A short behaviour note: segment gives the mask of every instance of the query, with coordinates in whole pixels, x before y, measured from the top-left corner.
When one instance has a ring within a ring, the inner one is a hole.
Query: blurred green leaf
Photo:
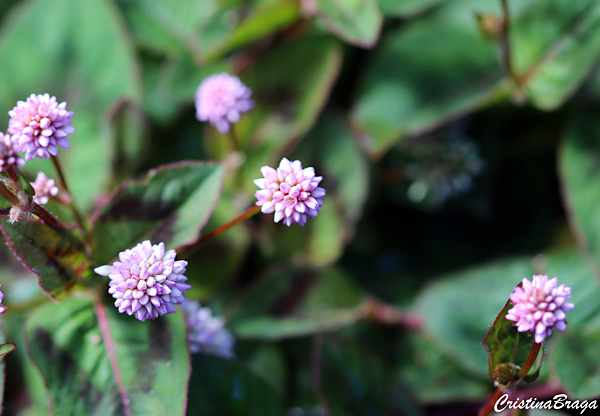
[[[212,416],[217,415],[240,416],[283,416],[284,412],[280,402],[279,394],[271,385],[236,361],[208,355],[195,354],[192,359],[192,374],[189,387],[189,398],[187,414],[195,416]]]
[[[300,315],[280,318],[268,317],[249,318],[249,319],[236,321],[231,328],[235,335],[240,338],[266,340],[275,341],[290,338],[294,338],[334,331],[344,327],[352,326],[360,320],[364,318],[365,314],[363,308],[323,308],[321,309],[315,308]]]
[[[216,0],[197,1],[193,0],[183,0],[166,2],[157,0],[119,0],[130,28],[138,43],[143,46],[165,55],[174,57],[188,54],[195,57],[199,56],[201,40],[199,35],[200,29],[213,15],[216,11],[218,6]]]
[[[506,315],[513,305],[509,299],[489,329],[483,341],[483,345],[489,354],[488,363],[489,375],[492,380],[499,383],[503,386],[507,386],[510,382],[518,380],[517,373],[526,361],[532,348],[534,341],[531,334],[519,332],[512,321],[506,320]],[[542,352],[536,366],[532,366],[528,375],[533,373],[533,382],[539,373],[541,365],[541,358]]]
[[[367,48],[372,48],[378,40],[383,22],[383,16],[376,0],[316,0],[319,11],[317,15],[319,19],[331,32],[335,34],[343,40],[354,45]]]
[[[196,241],[200,231],[208,220],[219,198],[224,174],[223,166],[219,164],[193,161],[185,161],[169,165],[164,165],[149,172],[145,180],[138,182],[134,181],[124,184],[103,209],[94,223],[93,244],[93,259],[98,264],[105,264],[116,257],[119,252],[129,248],[147,238],[154,239],[154,243],[161,241],[171,248]]]
[[[204,59],[209,62],[216,60],[225,54],[248,43],[261,39],[287,27],[290,26],[300,18],[300,12],[297,1],[291,0],[274,0],[272,1],[257,1],[255,8],[220,39],[204,51]]]
[[[186,330],[182,314],[168,315],[157,320],[141,323],[130,316],[119,314],[111,304],[106,310],[108,328],[114,345],[109,347],[105,344],[94,305],[87,299],[67,299],[59,305],[49,305],[36,310],[28,319],[25,329],[31,356],[44,379],[54,414],[97,415],[115,416],[127,414],[125,406],[130,406],[132,416],[145,415],[183,414],[185,408],[190,361],[185,340]],[[125,391],[121,391],[115,377],[115,370],[109,354],[114,354]],[[125,393],[129,404],[123,404]]]
[[[448,1],[449,0],[378,0],[379,5],[384,15],[394,17],[408,17],[424,11],[429,8]]]
[[[516,73],[521,76],[527,94],[536,106],[545,110],[554,110],[573,94],[588,74],[600,56],[600,4],[594,0],[554,0],[556,1],[535,1],[512,22],[510,34],[512,57]]]
[[[598,140],[600,136],[600,125],[594,112],[581,113],[570,125],[563,139],[559,152],[559,170],[562,180],[563,194],[569,208],[567,213],[573,230],[583,251],[588,254],[596,264],[592,269],[596,275],[600,277],[598,270],[600,266],[600,219],[597,214],[597,207],[600,202],[600,148]]]
[[[342,50],[340,42],[333,37],[315,36],[309,35],[281,45],[274,48],[258,60],[243,79],[253,90],[257,106],[243,117],[236,126],[242,147],[246,154],[246,159],[241,168],[244,188],[248,194],[253,194],[257,188],[251,180],[260,177],[260,168],[265,165],[278,165],[282,157],[288,156],[295,141],[305,135],[316,121],[329,96],[341,68],[342,60]]]
[[[11,224],[7,217],[0,218],[0,229],[12,251],[27,268],[38,276],[40,285],[45,292],[54,299],[61,300],[75,288],[77,284],[91,276],[91,265],[87,256],[85,244],[80,233],[76,230],[46,224],[40,221],[22,217],[16,222]]]
[[[397,376],[416,397],[417,401],[424,404],[442,404],[454,401],[470,401],[479,399],[487,393],[489,388],[489,383],[485,382],[460,368],[457,364],[440,351],[435,343],[420,334],[410,333],[407,340],[402,343],[411,347],[410,355],[405,355],[412,358],[398,367]]]
[[[451,2],[423,18],[386,33],[359,86],[359,95],[353,115],[353,122],[363,133],[363,143],[372,156],[379,156],[405,135],[427,132],[456,118],[485,106],[507,95],[506,87],[503,83],[495,45],[485,41],[480,35],[474,13],[497,9],[498,1],[461,0]]]
[[[600,350],[596,347],[600,341],[600,332],[579,331],[569,328],[566,334],[560,337],[558,341],[553,347],[550,363],[554,367],[562,385],[568,390],[570,400],[577,399],[597,397],[600,393]]]
[[[107,184],[110,173],[110,148],[109,132],[103,129],[105,121],[101,115],[118,101],[139,102],[141,96],[134,52],[119,14],[111,0],[88,1],[68,0],[32,0],[24,2],[13,9],[6,18],[0,36],[0,89],[3,93],[0,98],[1,117],[0,122],[6,122],[6,112],[16,105],[17,100],[24,100],[32,93],[39,94],[47,92],[57,96],[58,101],[67,101],[69,110],[74,111],[73,124],[78,131],[68,138],[72,147],[68,150],[61,149],[61,160],[70,178],[70,188],[82,206],[88,208],[99,189]],[[51,171],[49,162],[28,161],[28,169],[38,166],[38,170]]]

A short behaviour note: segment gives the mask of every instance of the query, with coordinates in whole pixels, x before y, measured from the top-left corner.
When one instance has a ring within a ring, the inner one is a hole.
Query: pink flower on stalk
[[[0,314],[4,313],[6,311],[6,307],[2,305],[3,299],[4,299],[4,295],[2,291],[0,291]],[[1,284],[0,286],[1,288]]]
[[[184,282],[188,279],[183,275],[186,269],[187,261],[181,260],[175,261],[176,254],[175,250],[165,251],[165,246],[162,242],[157,245],[152,245],[151,241],[147,240],[132,248],[119,253],[119,261],[115,261],[111,266],[107,265],[95,268],[95,272],[100,275],[107,276],[111,279],[108,292],[116,299],[115,305],[121,313],[126,312],[130,315],[134,315],[141,321],[148,319],[155,319],[164,314],[177,312],[174,305],[181,304],[184,300],[183,293],[192,287]]]
[[[308,218],[316,217],[323,202],[326,191],[318,186],[323,177],[315,176],[314,168],[310,167],[303,169],[300,160],[290,162],[287,158],[283,158],[278,168],[274,169],[268,166],[264,166],[260,169],[264,177],[253,181],[261,189],[254,194],[257,199],[256,205],[261,206],[262,213],[270,213],[275,212],[274,219],[276,223],[282,220],[288,226],[294,223],[304,226]]]
[[[242,83],[237,76],[232,76],[226,73],[213,74],[202,81],[195,94],[196,116],[199,121],[208,121],[214,126],[223,134],[228,132],[230,128],[230,124],[239,121],[241,114],[253,108],[254,104],[253,100],[250,98],[252,91]]]
[[[557,286],[557,278],[548,279],[548,275],[534,275],[531,282],[527,278],[523,278],[522,287],[516,287],[510,296],[513,306],[506,314],[506,319],[515,322],[519,332],[535,331],[535,343],[542,343],[546,337],[552,335],[552,327],[562,331],[566,330],[566,313],[574,308],[574,304],[565,301],[571,297],[571,289],[564,284]]]
[[[55,186],[55,181],[52,179],[48,179],[46,175],[42,172],[38,172],[36,179],[36,181],[31,183],[31,184],[35,191],[35,195],[33,197],[33,202],[40,204],[46,204],[51,196],[55,196],[58,194],[59,190],[57,186]]]
[[[0,172],[3,172],[7,166],[11,166],[19,167],[24,165],[25,161],[22,157],[18,155],[16,151],[10,135],[0,132]]]
[[[185,301],[181,306],[185,313],[188,330],[188,346],[191,353],[202,353],[219,356],[225,358],[234,358],[233,347],[235,341],[233,336],[225,327],[225,321],[223,317],[213,317],[211,309],[207,307],[201,307],[197,301]]]
[[[16,152],[25,152],[25,161],[35,157],[39,160],[43,158],[47,159],[58,154],[58,146],[69,148],[69,142],[65,138],[76,130],[70,125],[73,112],[66,110],[66,101],[58,104],[55,97],[46,93],[42,95],[31,95],[26,102],[18,101],[17,106],[8,112],[10,116],[8,132],[13,135],[12,139],[17,148]]]

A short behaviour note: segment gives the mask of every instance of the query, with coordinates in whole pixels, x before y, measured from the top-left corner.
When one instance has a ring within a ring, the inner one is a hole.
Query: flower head
[[[522,287],[516,287],[510,297],[513,307],[506,313],[506,319],[515,322],[519,332],[535,331],[535,343],[542,343],[546,337],[552,335],[552,327],[562,331],[566,330],[566,313],[574,308],[574,304],[566,301],[571,295],[571,289],[563,284],[557,287],[557,277],[550,279],[545,275],[534,275],[531,282],[527,278],[523,278]]]
[[[14,145],[9,134],[5,134],[2,132],[0,132],[0,172],[3,172],[6,168],[8,166],[12,165],[18,167],[25,165],[25,160],[20,156],[17,153]]]
[[[183,293],[192,287],[184,282],[188,280],[184,275],[186,268],[187,262],[183,260],[175,261],[176,254],[175,250],[165,251],[165,246],[162,242],[157,245],[152,245],[151,241],[147,240],[119,254],[120,261],[116,261],[110,266],[106,265],[96,268],[95,272],[101,275],[110,277],[109,292],[116,299],[115,305],[121,313],[126,312],[130,315],[134,315],[141,321],[148,319],[155,319],[160,315],[176,312],[174,304],[181,304],[184,300]]]
[[[17,106],[8,112],[10,116],[8,132],[13,135],[12,139],[17,148],[16,152],[26,152],[25,161],[35,157],[39,160],[43,158],[48,159],[51,155],[56,156],[58,152],[58,146],[69,147],[69,143],[65,137],[74,132],[75,128],[70,125],[73,112],[66,110],[66,101],[58,104],[55,97],[48,94],[38,95],[32,94],[26,102],[18,101]]]
[[[33,197],[33,201],[39,204],[46,204],[51,196],[56,196],[59,191],[57,186],[55,186],[55,181],[52,179],[48,179],[43,172],[39,172],[36,177],[36,181],[31,183],[31,184],[35,191],[35,195]]]
[[[206,307],[202,308],[198,302],[194,301],[185,301],[181,306],[185,313],[188,330],[188,342],[190,353],[197,353],[201,352],[207,354],[214,355],[226,358],[234,358],[233,347],[235,340],[231,333],[224,327],[225,322],[223,317],[213,317],[210,308]]]
[[[253,100],[250,98],[252,91],[242,83],[237,76],[232,76],[226,73],[222,73],[212,75],[203,80],[196,92],[195,99],[196,111],[196,116],[199,121],[208,121],[222,133],[227,133],[230,128],[230,123],[236,123],[240,118],[241,114],[253,108],[254,104]]]
[[[287,158],[283,158],[278,168],[274,169],[268,166],[264,166],[260,169],[264,177],[253,181],[261,189],[254,194],[257,199],[256,205],[261,206],[262,213],[270,213],[275,212],[274,219],[276,223],[282,220],[288,226],[294,223],[304,226],[308,218],[316,217],[323,201],[326,191],[318,186],[323,177],[315,176],[314,168],[310,167],[303,169],[300,160],[290,162]]]
[[[0,291],[0,314],[4,313],[6,311],[6,307],[2,305],[3,299],[4,299],[4,295],[2,291]],[[1,284],[0,286],[1,288]]]

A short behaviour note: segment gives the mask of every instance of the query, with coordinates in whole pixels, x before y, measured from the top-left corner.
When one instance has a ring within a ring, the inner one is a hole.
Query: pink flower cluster
[[[43,158],[47,159],[58,154],[58,146],[69,147],[69,143],[65,138],[76,129],[70,125],[73,112],[66,110],[66,101],[58,104],[55,97],[48,94],[38,95],[32,94],[26,102],[18,101],[17,106],[8,112],[10,116],[8,131],[12,136],[12,140],[16,148],[17,153],[25,152],[25,161],[35,157],[39,160]]]
[[[239,121],[241,114],[251,109],[254,105],[254,101],[250,98],[252,91],[242,83],[238,77],[225,73],[210,75],[202,82],[198,88],[195,96],[196,116],[199,121],[208,121],[214,126],[223,134],[229,132],[230,124]]]
[[[25,165],[25,160],[20,156],[16,153],[14,145],[9,134],[5,134],[0,131],[0,172],[3,172],[7,166],[12,166],[19,167]]]
[[[534,275],[531,282],[527,278],[523,278],[522,287],[516,287],[510,297],[513,307],[507,312],[506,319],[516,322],[518,332],[526,332],[530,331],[535,333],[535,343],[541,343],[552,334],[552,327],[562,331],[566,330],[566,313],[574,308],[574,303],[566,302],[571,296],[571,289],[563,284],[558,286],[556,277],[549,280],[547,275]]]
[[[323,202],[326,191],[318,186],[323,177],[315,176],[314,167],[303,168],[300,160],[290,162],[287,158],[283,158],[278,168],[274,169],[268,166],[264,166],[260,169],[264,177],[253,181],[261,189],[254,194],[257,199],[256,205],[261,206],[262,213],[270,213],[275,212],[274,219],[276,223],[282,220],[288,226],[294,223],[304,226],[308,218],[316,217]]]
[[[111,279],[108,292],[116,299],[115,305],[121,313],[126,312],[130,315],[134,315],[141,321],[148,319],[155,319],[164,314],[177,312],[174,305],[181,304],[184,300],[183,293],[192,287],[184,282],[188,279],[182,274],[186,271],[187,262],[183,260],[175,261],[176,254],[175,250],[165,251],[165,246],[162,242],[157,245],[152,245],[151,241],[147,240],[119,254],[120,261],[116,261],[110,266],[106,265],[96,268],[95,272]]]
[[[59,191],[58,187],[55,185],[55,181],[52,179],[48,179],[46,175],[42,172],[38,172],[36,179],[36,181],[31,183],[31,184],[35,191],[35,195],[33,197],[33,202],[40,204],[46,204],[49,200],[49,198],[57,195]]]

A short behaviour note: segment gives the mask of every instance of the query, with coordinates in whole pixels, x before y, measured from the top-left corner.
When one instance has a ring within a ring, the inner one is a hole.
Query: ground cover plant
[[[507,414],[555,415],[593,413],[600,395],[600,223],[597,208],[600,204],[600,4],[592,0],[6,0],[0,3],[0,226],[3,242],[0,254],[0,395],[4,415],[308,415],[487,415],[503,409]]]

